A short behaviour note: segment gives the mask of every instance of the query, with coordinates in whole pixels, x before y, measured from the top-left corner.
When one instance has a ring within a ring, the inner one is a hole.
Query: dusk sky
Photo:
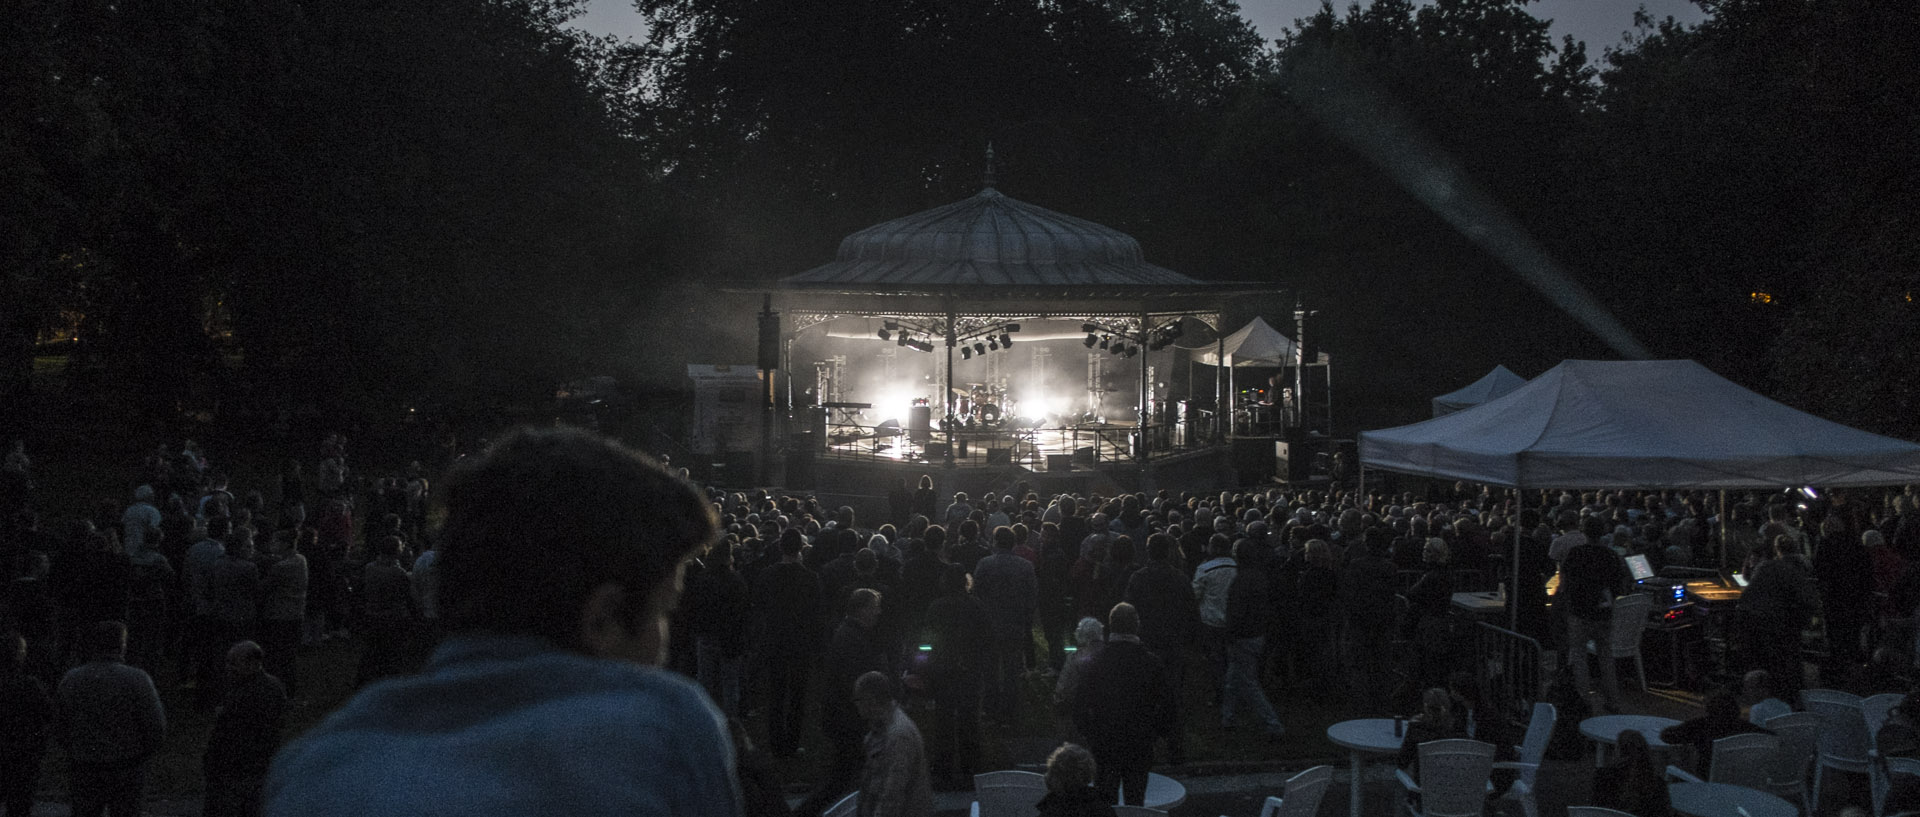
[[[1670,15],[1685,23],[1698,23],[1705,15],[1688,0],[1541,0],[1532,5],[1534,15],[1554,20],[1554,38],[1569,34],[1587,43],[1589,56],[1597,60],[1605,48],[1620,44],[1623,33],[1631,28],[1634,10],[1643,6],[1657,19]],[[634,10],[631,0],[591,0],[587,14],[574,22],[577,26],[595,33],[608,33],[642,39],[645,31],[644,19]],[[1241,9],[1265,38],[1272,40],[1297,19],[1313,14],[1319,7],[1319,0],[1242,0]],[[1349,3],[1341,2],[1335,6],[1344,9]]]

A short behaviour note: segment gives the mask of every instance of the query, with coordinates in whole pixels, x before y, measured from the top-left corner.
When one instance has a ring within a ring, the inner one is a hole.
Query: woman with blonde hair
[[[1111,796],[1105,796],[1093,786],[1097,770],[1096,763],[1090,751],[1075,743],[1064,743],[1049,755],[1045,776],[1047,794],[1037,803],[1039,817],[1113,817],[1114,813]]]

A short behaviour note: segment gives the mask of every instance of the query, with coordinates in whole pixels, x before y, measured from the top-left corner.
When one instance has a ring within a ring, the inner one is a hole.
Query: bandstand
[[[1014,482],[1142,490],[1173,470],[1182,484],[1209,485],[1232,480],[1219,406],[1229,402],[1219,377],[1182,384],[1188,349],[1216,349],[1223,312],[1247,299],[1277,299],[1273,285],[1204,282],[1147,262],[1137,241],[1120,231],[1010,198],[989,185],[970,198],[866,228],[844,238],[833,261],[783,279],[764,293],[763,350],[774,344],[786,386],[768,405],[792,405],[792,413],[769,424],[769,441],[786,467],[784,483],[893,484],[893,477],[938,472],[949,486],[979,491]]]

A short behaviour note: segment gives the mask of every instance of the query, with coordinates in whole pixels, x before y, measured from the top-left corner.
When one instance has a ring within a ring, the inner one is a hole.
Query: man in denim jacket
[[[485,814],[656,815],[733,817],[742,811],[730,740],[721,716],[696,684],[659,668],[667,649],[667,618],[681,593],[681,565],[719,530],[711,508],[695,489],[648,458],[581,431],[546,429],[517,431],[449,480],[447,519],[440,542],[440,610],[447,635],[424,674],[374,683],[276,758],[264,793],[268,815],[467,815]]]

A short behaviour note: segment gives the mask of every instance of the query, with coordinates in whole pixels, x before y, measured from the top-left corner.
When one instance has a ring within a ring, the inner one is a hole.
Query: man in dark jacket
[[[984,605],[993,621],[995,671],[989,679],[989,705],[993,714],[1006,723],[1013,723],[1018,716],[1019,682],[1025,663],[1022,653],[1029,646],[1034,611],[1037,603],[1037,580],[1034,564],[1014,554],[1015,536],[1010,528],[1002,526],[993,531],[994,552],[979,560],[974,569],[974,593]]]
[[[1585,541],[1568,550],[1561,563],[1561,582],[1558,594],[1566,609],[1568,624],[1567,654],[1571,665],[1575,688],[1583,695],[1591,687],[1584,646],[1591,640],[1601,670],[1601,690],[1606,706],[1616,712],[1621,710],[1620,688],[1611,649],[1612,608],[1615,597],[1628,589],[1631,576],[1622,558],[1600,542],[1598,536],[1588,536]]]
[[[1339,592],[1347,628],[1347,665],[1353,674],[1352,693],[1357,701],[1370,702],[1384,700],[1388,693],[1389,674],[1388,655],[1396,620],[1396,564],[1390,559],[1391,543],[1386,536],[1374,532],[1366,537],[1367,550],[1351,559],[1339,582]]]
[[[980,739],[979,714],[983,685],[993,658],[993,625],[986,607],[968,591],[966,570],[958,565],[949,565],[942,579],[942,594],[927,609],[926,624],[931,650],[927,675],[934,706],[929,763],[935,789],[956,790],[971,787],[972,775],[980,771]]]
[[[1801,634],[1817,607],[1818,601],[1811,568],[1804,556],[1799,538],[1784,534],[1776,536],[1773,543],[1775,558],[1762,563],[1754,570],[1751,582],[1742,595],[1739,608],[1744,615],[1744,647],[1750,665],[1768,670],[1774,682],[1774,693],[1783,700],[1795,701],[1804,684],[1804,671],[1801,659]]]
[[[1141,622],[1140,642],[1160,660],[1168,675],[1170,685],[1176,690],[1184,688],[1186,664],[1185,655],[1188,645],[1193,643],[1199,628],[1198,610],[1189,581],[1174,563],[1176,543],[1172,536],[1157,532],[1147,538],[1147,564],[1132,575],[1125,592],[1125,600],[1136,608]],[[1169,756],[1177,764],[1184,760],[1183,730],[1176,728],[1169,739]],[[1181,721],[1175,700],[1176,710],[1173,715],[1176,725]]]
[[[1228,641],[1228,664],[1222,701],[1221,720],[1223,728],[1233,729],[1237,709],[1244,707],[1261,722],[1269,739],[1276,739],[1284,735],[1285,730],[1261,686],[1260,673],[1271,609],[1267,593],[1267,577],[1257,566],[1260,562],[1256,544],[1242,537],[1235,545],[1235,558],[1238,568],[1229,587],[1226,614],[1226,626]]]
[[[868,725],[856,706],[851,693],[858,678],[868,672],[882,672],[893,678],[885,647],[875,638],[873,631],[881,612],[882,599],[879,593],[867,588],[853,590],[846,604],[846,614],[835,630],[826,655],[821,694],[821,727],[832,749],[831,766],[820,784],[795,812],[800,817],[813,817],[857,786],[865,760],[863,741]]]
[[[763,570],[754,586],[755,652],[765,665],[768,695],[770,749],[776,757],[789,758],[796,754],[804,727],[806,691],[811,659],[818,647],[823,590],[815,574],[798,561],[806,542],[796,529],[787,529],[776,546],[782,551],[782,561]]]
[[[206,797],[204,817],[219,815],[259,815],[261,790],[273,753],[278,749],[289,703],[283,684],[264,670],[264,650],[253,641],[242,641],[233,645],[227,654],[229,681],[203,756]]]
[[[1123,602],[1113,607],[1109,615],[1107,645],[1088,667],[1074,700],[1074,721],[1096,758],[1098,769],[1097,788],[1110,792],[1118,784],[1123,790],[1123,803],[1142,805],[1156,739],[1171,736],[1175,727],[1172,689],[1161,662],[1139,642],[1140,616],[1135,607]]]

